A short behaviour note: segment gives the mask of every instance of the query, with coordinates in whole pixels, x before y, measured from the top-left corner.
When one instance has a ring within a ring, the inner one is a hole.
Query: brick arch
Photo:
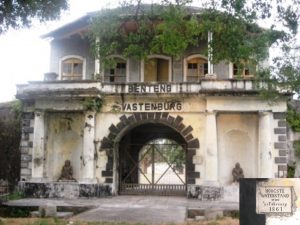
[[[102,172],[102,176],[105,177],[105,183],[113,183],[113,159],[115,144],[122,138],[125,133],[129,131],[133,128],[138,126],[142,124],[150,123],[159,123],[168,126],[180,134],[187,144],[187,153],[186,157],[187,159],[186,163],[187,177],[186,184],[195,184],[195,179],[200,177],[200,172],[195,172],[195,165],[193,162],[193,158],[196,153],[196,151],[200,146],[198,138],[195,138],[192,134],[193,129],[190,125],[188,126],[183,123],[183,118],[180,116],[173,117],[167,112],[144,112],[140,113],[134,113],[130,116],[122,115],[118,124],[112,124],[109,128],[109,135],[105,137],[101,140],[100,151],[106,151],[107,156],[107,160],[106,169]]]

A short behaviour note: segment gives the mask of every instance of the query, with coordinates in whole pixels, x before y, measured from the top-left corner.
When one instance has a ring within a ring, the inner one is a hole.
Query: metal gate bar
[[[135,161],[128,151],[124,150],[128,160],[134,163],[129,172],[120,182],[119,190],[119,194],[136,195],[147,195],[180,196],[186,196],[186,184],[177,173],[173,166],[173,162],[168,160],[163,154],[160,150],[159,146],[161,147],[162,145],[169,146],[178,145],[176,144],[148,144],[142,146],[144,147],[148,146],[147,151],[143,154],[139,160]],[[157,152],[164,161],[168,166],[168,167],[161,175],[155,183],[155,179],[154,181],[155,169],[154,152]],[[151,155],[152,172],[150,180],[144,173],[139,166],[139,164],[149,152]],[[179,178],[182,184],[158,184],[161,178],[166,174],[168,170],[172,170],[175,175]],[[134,173],[135,169],[140,172],[141,175],[146,178],[149,183],[148,184],[130,183],[126,182],[126,179]],[[186,148],[184,145],[181,145],[184,152]]]
[[[139,195],[151,195],[170,196],[185,196],[186,194],[186,185],[178,184],[132,184],[122,183],[121,185],[121,189],[120,194]]]

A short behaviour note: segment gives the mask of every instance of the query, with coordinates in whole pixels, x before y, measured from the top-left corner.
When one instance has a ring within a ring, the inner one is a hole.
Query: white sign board
[[[258,214],[279,215],[291,215],[293,212],[293,188],[288,186],[257,186],[256,197],[256,211]]]

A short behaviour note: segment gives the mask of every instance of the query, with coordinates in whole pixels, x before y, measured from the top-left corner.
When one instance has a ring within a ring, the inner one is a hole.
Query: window
[[[208,63],[206,59],[199,57],[194,57],[192,58],[187,60],[186,63],[186,81],[190,82],[194,82],[198,81],[208,73]]]
[[[106,70],[104,76],[104,81],[107,82],[113,83],[116,82],[125,82],[126,80],[126,62],[125,60],[120,58],[116,58],[115,61],[116,61],[114,66]]]
[[[144,81],[147,82],[165,82],[169,81],[170,71],[170,59],[167,57],[162,58],[157,57],[151,58],[150,58],[144,61]]]
[[[255,73],[255,66],[251,66],[248,64],[243,65],[245,66],[238,66],[237,64],[233,64],[233,77],[238,77],[249,78],[253,77],[253,76]]]
[[[81,80],[83,76],[83,61],[82,59],[74,58],[69,58],[62,61],[62,73],[61,79],[64,80]]]

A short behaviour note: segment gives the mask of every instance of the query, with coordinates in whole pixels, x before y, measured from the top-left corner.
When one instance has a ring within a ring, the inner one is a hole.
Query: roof
[[[136,8],[132,7],[128,6],[130,7],[120,7],[112,9],[106,9],[98,11],[92,12],[90,12],[74,21],[64,25],[48,33],[41,36],[43,38],[59,38],[67,36],[84,31],[88,31],[88,26],[91,22],[94,17],[103,15],[104,17],[107,13],[109,16],[111,12],[117,13],[120,17],[124,16],[135,15],[136,13]],[[148,12],[153,11],[155,15],[155,11],[162,8],[162,6],[157,4],[142,4],[139,9],[143,12]],[[202,9],[198,7],[192,7],[190,6],[186,8],[189,14],[196,14],[200,13]],[[118,13],[119,9],[120,10],[122,11]]]

